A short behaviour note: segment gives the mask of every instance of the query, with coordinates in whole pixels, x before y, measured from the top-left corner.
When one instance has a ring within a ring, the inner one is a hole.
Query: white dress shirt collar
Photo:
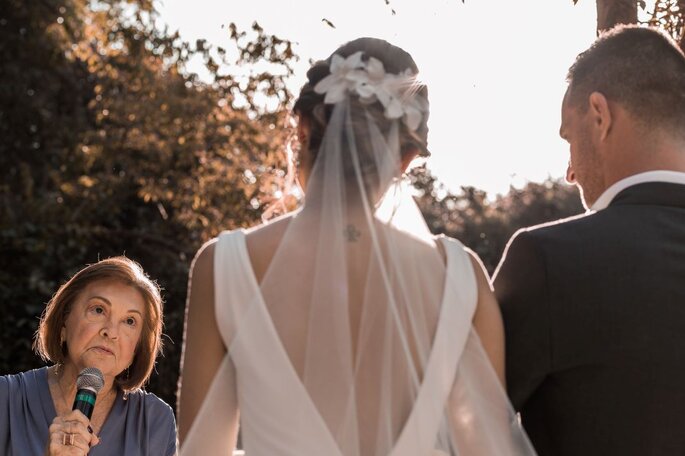
[[[664,170],[650,171],[637,174],[630,176],[619,181],[610,186],[597,200],[591,207],[591,211],[598,211],[607,208],[616,195],[627,188],[638,184],[650,182],[663,182],[681,184],[685,185],[685,172],[670,171]]]

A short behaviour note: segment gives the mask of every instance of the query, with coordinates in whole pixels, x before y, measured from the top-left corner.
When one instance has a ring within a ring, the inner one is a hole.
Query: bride
[[[300,210],[248,231],[225,232],[202,248],[192,266],[179,397],[179,429],[183,455],[227,455],[235,448],[240,422],[242,443],[247,455],[364,455],[517,455],[534,453],[507,400],[503,387],[504,369],[503,329],[498,307],[478,257],[454,239],[431,236],[401,176],[416,156],[427,156],[428,89],[416,79],[418,70],[410,54],[384,41],[364,37],[345,44],[326,59],[313,65],[293,109],[298,121],[298,179],[307,196]]]

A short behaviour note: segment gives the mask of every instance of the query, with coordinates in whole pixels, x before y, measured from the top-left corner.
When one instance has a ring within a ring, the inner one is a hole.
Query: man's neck
[[[631,176],[651,171],[666,171],[685,172],[685,140],[678,140],[662,137],[658,139],[650,138],[640,140],[626,141],[622,150],[605,163],[605,188],[609,187],[615,183]]]

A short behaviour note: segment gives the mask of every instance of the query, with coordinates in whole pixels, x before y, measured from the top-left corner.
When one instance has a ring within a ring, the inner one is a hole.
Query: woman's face
[[[141,337],[146,307],[144,298],[138,290],[117,280],[107,279],[92,282],[78,296],[73,304],[62,329],[62,334],[68,348],[67,363],[73,363],[78,372],[87,367],[95,367],[101,370],[105,377],[114,377],[124,371],[132,363],[138,343]]]

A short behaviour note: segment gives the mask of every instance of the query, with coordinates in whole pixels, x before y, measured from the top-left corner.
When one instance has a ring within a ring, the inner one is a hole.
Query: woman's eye
[[[130,317],[125,320],[127,325],[131,326],[135,326],[137,322],[136,322],[135,318]]]
[[[95,321],[99,321],[106,316],[106,310],[103,306],[99,305],[96,305],[89,307],[86,315],[89,320]]]

